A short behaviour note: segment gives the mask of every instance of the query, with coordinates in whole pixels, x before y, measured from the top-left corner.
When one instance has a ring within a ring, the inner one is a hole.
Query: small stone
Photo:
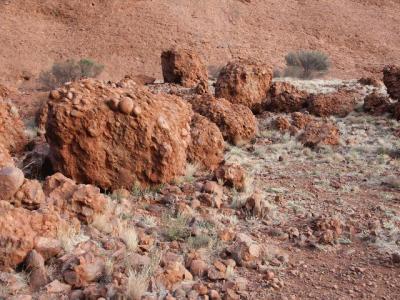
[[[190,265],[190,269],[191,273],[195,276],[202,276],[206,274],[208,269],[208,267],[207,263],[202,260],[198,259],[196,259],[192,261]]]
[[[49,293],[67,293],[71,290],[71,286],[67,284],[62,283],[58,280],[55,280],[45,286],[46,290]]]
[[[142,111],[141,107],[140,106],[136,106],[133,108],[133,112],[135,116],[137,116],[141,115]]]
[[[218,292],[219,291],[214,290],[210,290],[209,295],[210,299],[213,300],[220,300],[221,298],[221,297]]]
[[[57,90],[52,90],[49,95],[50,98],[55,100],[59,100],[61,97],[60,92]]]
[[[134,103],[133,103],[132,99],[127,97],[120,101],[118,106],[121,113],[127,114],[128,115],[132,112],[134,107]]]
[[[48,278],[43,258],[37,251],[33,250],[28,254],[26,261],[27,270],[30,274],[29,279],[30,285],[32,289],[37,290],[46,285],[48,281]]]
[[[107,103],[111,110],[112,109],[113,111],[117,111],[118,109],[119,104],[119,100],[114,98],[109,100],[108,99]]]

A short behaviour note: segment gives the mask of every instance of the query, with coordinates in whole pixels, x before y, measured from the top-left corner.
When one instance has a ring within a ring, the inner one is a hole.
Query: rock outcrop
[[[231,103],[225,99],[217,99],[209,95],[195,97],[191,101],[192,107],[194,111],[206,117],[218,126],[225,140],[233,144],[238,145],[245,144],[255,138],[257,131],[257,125],[256,118],[248,107],[241,105],[236,105]]]
[[[347,116],[351,112],[355,109],[357,102],[354,92],[342,90],[333,93],[327,94],[311,94],[308,100],[308,108],[309,112],[317,116],[322,117],[332,116],[343,117]]]
[[[186,165],[186,151],[190,141],[190,124],[192,113],[190,106],[178,97],[166,95],[155,95],[149,92],[146,88],[132,85],[132,88],[119,88],[97,81],[88,79],[71,84],[51,93],[51,98],[48,103],[48,115],[46,125],[46,138],[50,146],[50,158],[55,170],[60,172],[80,183],[90,183],[105,189],[130,188],[137,182],[145,184],[159,184],[171,181],[183,173]]]
[[[276,112],[296,112],[301,110],[306,107],[308,95],[308,93],[300,90],[291,84],[287,82],[274,82],[271,86],[265,106],[265,110]]]
[[[224,98],[234,104],[240,104],[246,106],[255,112],[259,112],[266,99],[268,91],[270,87],[272,79],[272,72],[268,66],[248,61],[231,61],[221,71],[215,86],[215,94],[217,98]]]
[[[183,85],[185,87],[192,88],[198,86],[199,84],[203,86],[208,87],[208,77],[207,70],[204,64],[198,54],[191,50],[185,49],[173,49],[162,52],[161,57],[162,70],[165,83],[174,83]]]
[[[387,91],[391,98],[395,100],[400,100],[400,67],[392,65],[391,65],[384,67],[383,74],[383,81],[387,89]]]
[[[17,108],[10,103],[5,101],[0,100],[0,144],[4,146],[10,153],[18,153],[22,151],[26,144],[27,140],[24,131],[24,125],[19,116]]]
[[[223,137],[217,125],[210,121],[205,117],[196,113],[192,119],[191,128],[191,139],[192,141],[188,149],[188,161],[199,164],[201,166],[207,169],[212,170],[216,169],[223,159],[224,151],[224,142]]]

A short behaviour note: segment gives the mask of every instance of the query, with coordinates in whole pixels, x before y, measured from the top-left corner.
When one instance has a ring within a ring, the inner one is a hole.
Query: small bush
[[[49,89],[53,89],[58,87],[68,82],[79,80],[83,78],[94,78],[100,75],[104,68],[104,66],[97,63],[89,59],[82,59],[76,62],[73,58],[68,60],[54,63],[51,69],[47,71],[42,72],[39,76],[39,81],[45,88]]]
[[[292,77],[304,79],[310,79],[321,76],[329,70],[330,64],[329,60],[327,55],[321,52],[317,51],[309,51],[301,50],[296,52],[291,52],[287,54],[285,58],[287,66],[285,70],[284,75],[288,77]]]

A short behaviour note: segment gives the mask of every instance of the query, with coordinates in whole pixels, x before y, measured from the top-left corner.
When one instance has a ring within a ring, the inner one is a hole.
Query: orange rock
[[[322,117],[333,116],[344,117],[354,110],[357,103],[357,100],[355,96],[355,93],[351,91],[340,90],[334,93],[326,94],[311,94],[308,99],[308,108],[309,112],[317,116]]]
[[[198,114],[194,114],[191,125],[191,143],[188,148],[188,161],[199,164],[201,166],[206,169],[212,170],[216,169],[223,159],[224,145],[223,137],[219,129],[216,124],[210,121],[205,117]]]
[[[315,121],[310,123],[306,126],[304,131],[299,137],[300,142],[304,144],[305,146],[310,147],[315,147],[319,145],[338,145],[339,143],[340,136],[338,128],[333,123],[320,121],[320,122]]]
[[[215,171],[215,176],[218,180],[222,180],[222,182],[226,185],[234,188],[239,191],[243,191],[245,188],[246,175],[245,171],[242,166],[234,164],[226,164],[221,166],[216,170]]]
[[[274,82],[271,86],[271,88],[268,95],[268,99],[265,105],[265,109],[269,111],[278,112],[295,112],[300,110],[306,107],[308,94],[307,92],[301,91],[291,84],[287,82]]]
[[[23,150],[27,143],[27,139],[24,132],[25,127],[18,114],[18,110],[11,103],[4,101],[0,100],[0,144],[4,146],[11,153],[18,153]]]
[[[18,206],[22,206],[26,208],[31,210],[38,209],[41,205],[45,203],[45,195],[42,189],[41,183],[37,180],[30,180],[26,179],[23,184],[20,188],[15,194],[13,198],[12,203]]]
[[[30,211],[23,208],[16,208],[7,202],[3,201],[0,201],[0,269],[6,269],[8,266],[14,268],[24,260],[26,256],[34,247],[34,241],[36,237],[44,236],[47,237],[55,238],[57,231],[57,229],[60,225],[61,221],[59,216],[56,212],[43,210],[41,211]]]
[[[24,176],[23,172],[19,169],[14,167],[6,167],[0,169],[0,191],[1,199],[7,200],[12,198],[24,182]]]
[[[198,54],[191,50],[187,49],[173,49],[162,52],[161,57],[162,70],[165,83],[166,82],[171,83],[175,83],[180,84],[186,87],[196,87],[199,83],[207,84],[208,78],[207,70],[204,64]]]
[[[81,221],[87,224],[93,222],[93,216],[98,213],[102,213],[105,209],[106,199],[104,195],[100,193],[100,189],[91,185],[76,185],[74,181],[64,176],[60,172],[53,175],[48,177],[47,176],[43,189],[50,202],[54,205],[55,209],[64,214],[66,213],[72,217],[76,217]]]
[[[235,105],[224,99],[217,99],[209,95],[199,96],[191,100],[192,107],[194,111],[206,117],[218,126],[225,140],[236,145],[241,145],[250,141],[256,136],[257,130],[257,123],[255,118],[250,109],[242,105]]]
[[[49,100],[48,105],[49,109],[46,127],[46,138],[50,145],[50,156],[54,169],[81,183],[90,183],[105,189],[131,188],[137,182],[145,184],[157,184],[170,182],[183,174],[186,166],[186,151],[190,141],[190,124],[192,112],[189,105],[179,97],[160,94],[156,95],[151,93],[144,87],[137,86],[130,88],[116,88],[98,81],[86,79],[67,86],[59,90],[64,100]],[[107,104],[107,99],[118,97],[130,97],[134,103],[134,111],[140,111],[139,115],[128,115],[111,110]],[[75,99],[71,100],[65,97],[72,88],[74,91]]]
[[[215,86],[215,94],[217,98],[224,98],[234,104],[240,104],[248,107],[253,111],[258,112],[260,111],[267,96],[272,80],[272,71],[268,66],[250,61],[241,60],[229,62],[221,71]]]
[[[15,165],[13,160],[7,148],[1,144],[0,145],[0,168],[9,167],[14,167]]]

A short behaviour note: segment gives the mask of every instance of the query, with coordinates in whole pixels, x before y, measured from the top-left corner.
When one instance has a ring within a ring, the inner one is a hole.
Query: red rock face
[[[24,132],[24,125],[19,116],[16,108],[10,103],[0,100],[0,142],[6,149],[12,153],[18,153],[22,151],[25,146],[27,142]]]
[[[48,104],[49,111],[46,126],[46,138],[50,146],[50,156],[54,169],[81,183],[90,183],[105,189],[130,188],[137,182],[145,184],[156,184],[169,182],[183,173],[186,163],[186,150],[190,142],[190,124],[192,113],[189,105],[176,96],[154,95],[144,88],[138,87],[126,88],[115,88],[94,80],[84,80],[65,87],[54,93]]]
[[[392,99],[396,100],[400,100],[400,67],[391,65],[390,66],[386,66],[383,71],[383,76],[384,74],[383,80],[388,92],[388,93]]]
[[[208,77],[207,70],[204,64],[198,54],[191,50],[185,49],[173,49],[162,52],[161,57],[162,69],[164,81],[170,83],[175,83],[180,84],[186,87],[195,87],[199,84],[207,85],[208,81]]]
[[[59,217],[55,212],[43,211],[30,211],[23,208],[16,208],[10,204],[4,201],[0,201],[0,245],[7,245],[7,247],[0,247],[0,270],[4,270],[9,267],[14,268],[23,261],[27,254],[33,249],[35,238],[40,236],[55,237],[59,223]]]
[[[276,112],[296,112],[306,107],[308,93],[299,90],[291,84],[287,82],[274,82],[271,87],[265,107],[266,110]]]
[[[256,118],[248,107],[241,105],[235,105],[224,99],[217,99],[208,95],[197,97],[191,100],[192,107],[194,111],[206,117],[217,125],[222,133],[224,139],[233,144],[238,145],[246,143],[253,139],[257,132],[257,125]]]
[[[365,111],[374,115],[380,115],[385,113],[389,111],[390,109],[390,101],[388,97],[381,95],[377,93],[373,93],[365,97],[363,106],[364,110]]]
[[[272,71],[265,65],[255,63],[248,61],[234,61],[228,63],[220,72],[215,88],[215,94],[217,98],[224,98],[234,104],[240,104],[246,106],[255,112],[259,112],[261,110],[263,102],[265,102],[272,79]]]
[[[315,147],[321,145],[335,145],[339,144],[339,140],[340,136],[338,128],[332,123],[319,121],[313,121],[308,124],[305,128],[303,133],[299,137],[300,142],[302,142],[305,146],[310,147]]]
[[[198,114],[195,114],[192,120],[191,127],[191,135],[192,141],[188,149],[188,161],[199,164],[206,169],[213,170],[223,161],[224,143],[222,134],[216,124],[210,121],[205,117]]]
[[[308,108],[310,112],[315,115],[320,117],[333,116],[344,117],[354,110],[356,105],[357,101],[353,92],[347,91],[342,90],[334,93],[326,94],[311,94],[308,100]]]

